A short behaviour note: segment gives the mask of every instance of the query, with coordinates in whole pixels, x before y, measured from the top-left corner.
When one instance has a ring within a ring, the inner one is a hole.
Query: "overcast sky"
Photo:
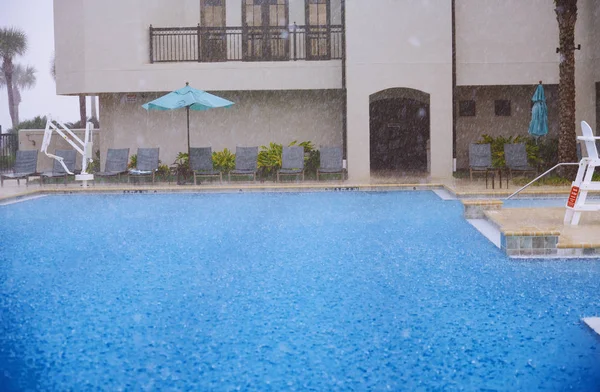
[[[55,84],[50,73],[50,63],[54,47],[53,6],[53,0],[0,0],[0,27],[16,27],[23,30],[28,38],[28,50],[24,56],[20,56],[13,60],[16,63],[33,66],[36,70],[37,83],[33,89],[22,92],[22,102],[19,107],[21,121],[33,118],[37,115],[43,115],[50,114],[64,122],[74,122],[79,120],[78,97],[57,96]],[[0,122],[3,132],[12,127],[8,109],[8,101],[6,88],[1,88],[0,93]],[[88,106],[88,116],[91,111]]]

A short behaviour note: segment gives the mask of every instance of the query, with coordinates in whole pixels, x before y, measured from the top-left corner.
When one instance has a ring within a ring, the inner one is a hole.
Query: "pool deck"
[[[259,182],[212,183],[194,186],[163,182],[154,184],[100,183],[83,188],[80,183],[53,184],[42,187],[35,181],[26,188],[23,181],[19,187],[14,180],[5,181],[4,187],[0,188],[0,202],[9,202],[44,194],[101,193],[173,193],[264,192],[333,191],[439,190],[452,198],[461,199],[465,205],[476,205],[482,208],[482,217],[496,227],[502,237],[502,247],[509,256],[522,257],[533,257],[582,256],[600,258],[600,213],[594,212],[583,213],[579,226],[563,226],[564,207],[514,208],[503,208],[501,201],[517,189],[514,185],[497,189],[486,188],[484,180],[452,179],[438,180],[415,176],[391,177],[373,177],[370,183],[357,183],[349,181],[311,181],[287,183]],[[571,188],[567,186],[535,186],[521,192],[522,197],[567,197]],[[549,246],[556,251],[549,252]]]

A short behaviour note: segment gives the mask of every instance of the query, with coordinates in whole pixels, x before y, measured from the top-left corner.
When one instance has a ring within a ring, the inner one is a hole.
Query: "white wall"
[[[347,2],[346,20],[347,26],[348,157],[349,178],[356,182],[368,181],[370,177],[369,118],[369,96],[379,91],[396,87],[406,87],[416,89],[430,94],[431,173],[433,177],[447,177],[451,175],[452,165],[452,63],[451,28],[451,1],[393,0],[380,0],[371,2],[351,1]]]
[[[54,0],[57,85],[57,94],[91,94],[113,92],[170,91],[188,81],[205,90],[341,89],[341,60],[309,62],[304,61],[200,63],[195,62],[150,64],[149,51],[149,26],[159,27],[196,26],[200,20],[199,0],[182,0],[168,4],[162,0],[111,0],[95,1],[73,0]],[[227,0],[227,24],[241,27],[241,0]],[[295,20],[301,25],[304,21],[304,1],[293,0],[290,5],[290,24]]]
[[[548,84],[558,83],[558,64],[559,58],[555,51],[558,44],[558,26],[554,10],[554,0],[456,0],[456,37],[457,85],[516,85],[535,84],[540,80]]]
[[[64,91],[76,92],[84,86],[85,76],[85,47],[86,49],[85,37],[86,29],[84,23],[84,9],[83,0],[63,0],[54,2],[55,59],[56,80],[57,92],[59,94]]]
[[[540,79],[546,84],[558,84],[560,54],[557,54],[559,32],[556,18],[554,0],[456,0],[456,11],[457,85],[535,85]],[[575,37],[575,45],[581,44],[582,50],[575,50],[576,114],[577,132],[580,133],[579,124],[582,119],[595,124],[595,80],[600,80],[600,37],[598,25],[600,18],[600,3],[596,0],[579,0]]]
[[[274,142],[287,144],[295,140],[299,142],[311,140],[317,148],[321,145],[342,145],[342,118],[343,96],[339,91],[321,90],[319,91],[265,91],[243,92],[219,92],[218,95],[236,103],[229,109],[216,109],[198,112],[190,111],[190,143],[192,147],[211,146],[215,152],[227,147],[234,152],[236,146],[258,146]],[[129,148],[133,155],[138,147],[160,147],[160,158],[164,164],[171,164],[179,152],[187,150],[186,110],[166,111],[147,111],[142,108],[141,104],[156,98],[156,94],[139,93],[133,95],[129,101],[125,94],[100,94],[100,103],[102,114],[101,157],[105,157],[107,148]]]

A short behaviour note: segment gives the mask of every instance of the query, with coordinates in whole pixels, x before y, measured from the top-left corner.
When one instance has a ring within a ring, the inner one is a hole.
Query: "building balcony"
[[[343,25],[318,26],[299,26],[295,24],[289,27],[227,27],[219,28],[198,26],[194,27],[154,27],[150,25],[149,31],[150,39],[149,58],[151,63],[196,62],[203,63],[226,62],[274,62],[303,60],[308,61],[322,61],[343,59]]]

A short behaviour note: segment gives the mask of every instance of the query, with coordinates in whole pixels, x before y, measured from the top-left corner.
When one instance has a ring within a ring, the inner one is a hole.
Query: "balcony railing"
[[[222,28],[202,27],[191,27],[157,28],[151,25],[149,30],[150,40],[150,63],[163,62],[214,62],[237,61],[281,61],[342,59],[342,41],[343,29],[341,25],[333,25],[325,27],[302,26],[280,27],[226,27]]]

